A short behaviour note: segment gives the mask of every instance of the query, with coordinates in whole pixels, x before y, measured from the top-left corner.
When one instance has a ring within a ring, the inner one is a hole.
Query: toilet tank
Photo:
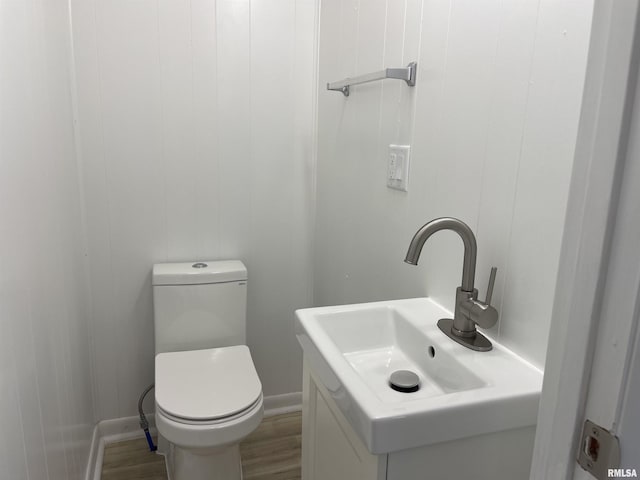
[[[247,269],[241,261],[212,261],[210,262],[168,263],[154,265],[152,276],[154,309],[155,353],[193,350],[246,344],[246,309]]]

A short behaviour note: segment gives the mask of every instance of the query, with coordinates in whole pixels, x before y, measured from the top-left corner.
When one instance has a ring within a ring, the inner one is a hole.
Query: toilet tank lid
[[[247,270],[244,264],[240,261],[234,260],[228,261],[213,261],[155,264],[153,267],[152,280],[153,286],[170,285],[183,285],[210,284],[239,281],[247,280]]]

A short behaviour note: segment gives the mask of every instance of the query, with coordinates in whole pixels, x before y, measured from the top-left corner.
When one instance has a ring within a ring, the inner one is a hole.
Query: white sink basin
[[[436,341],[415,326],[402,315],[401,311],[388,305],[366,307],[353,310],[327,313],[317,313],[315,319],[344,358],[372,392],[384,403],[403,403],[409,398],[413,400],[486,386],[484,382],[461,364],[443,348],[436,352]],[[411,370],[419,376],[421,381],[421,389],[409,396],[391,389],[388,384],[389,375],[396,370]]]
[[[354,429],[374,455],[493,432],[535,425],[543,373],[509,350],[494,342],[494,349],[488,352],[475,352],[456,343],[441,332],[436,325],[438,318],[452,317],[450,313],[428,298],[413,299],[297,310],[296,333],[311,369],[328,391]],[[420,390],[412,393],[402,393],[389,388],[389,377],[395,370],[411,370],[420,378]]]

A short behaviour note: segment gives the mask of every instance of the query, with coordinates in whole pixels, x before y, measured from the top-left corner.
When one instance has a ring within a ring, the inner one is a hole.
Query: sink
[[[349,311],[321,313],[316,316],[318,324],[325,332],[347,362],[367,386],[382,402],[397,403],[450,393],[485,386],[483,380],[461,364],[447,351],[436,347],[437,341],[411,323],[398,309],[388,305],[361,308]],[[404,393],[393,390],[389,387],[389,377],[395,370],[410,370],[417,374],[420,380],[420,389],[409,397]]]
[[[451,313],[429,298],[412,299],[305,309],[296,311],[296,335],[304,351],[305,361],[317,379],[321,382],[371,453],[381,454],[494,432],[535,425],[542,382],[542,372],[493,339],[494,349],[488,352],[472,351],[451,340],[437,328],[437,319],[451,317]],[[398,392],[389,386],[389,377],[396,370],[409,370],[418,375],[420,390],[410,393]]]

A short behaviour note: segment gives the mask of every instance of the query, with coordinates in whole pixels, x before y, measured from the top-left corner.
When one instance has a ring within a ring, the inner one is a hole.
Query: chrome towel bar
[[[417,62],[411,62],[407,67],[397,68],[387,68],[380,71],[362,75],[327,84],[327,90],[343,92],[344,96],[349,96],[350,92],[350,86],[386,79],[395,79],[404,80],[408,86],[415,86],[416,82]]]

